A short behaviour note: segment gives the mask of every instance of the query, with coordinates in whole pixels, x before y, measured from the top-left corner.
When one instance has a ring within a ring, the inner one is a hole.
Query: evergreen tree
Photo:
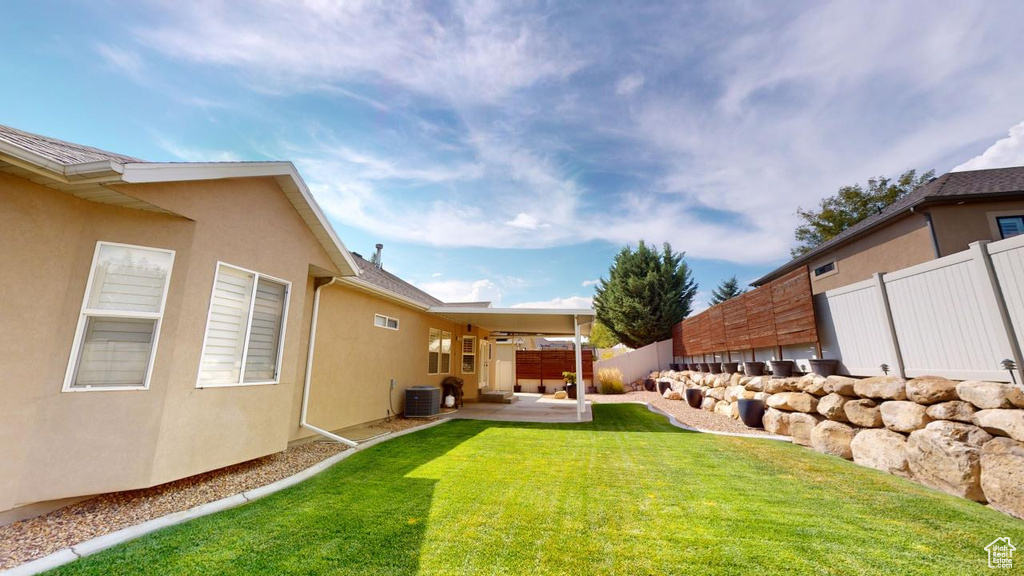
[[[672,337],[672,327],[691,313],[691,304],[697,288],[682,253],[674,253],[668,243],[664,243],[662,253],[640,241],[635,251],[627,246],[617,254],[609,271],[609,279],[601,279],[594,298],[597,320],[604,324],[620,342],[632,348],[638,348]]]
[[[732,277],[724,281],[715,289],[712,292],[710,304],[712,306],[719,304],[742,294],[746,291],[739,286],[736,276]]]
[[[595,348],[612,348],[620,343],[615,335],[602,323],[595,320],[591,327],[590,334],[588,338],[588,343]]]

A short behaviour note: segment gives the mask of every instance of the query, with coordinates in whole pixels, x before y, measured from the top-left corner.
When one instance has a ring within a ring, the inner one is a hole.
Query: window
[[[278,383],[279,379],[290,283],[223,263],[218,263],[209,312],[197,387],[266,384]]]
[[[374,319],[374,325],[378,327],[383,328],[394,330],[398,330],[399,326],[399,322],[397,319],[378,314],[375,314]]]
[[[148,389],[175,251],[98,241],[92,264],[63,387],[63,391]]]
[[[433,375],[438,374],[440,364],[441,330],[431,328],[429,332],[428,345],[428,374]]]
[[[814,277],[821,277],[833,272],[836,270],[836,265],[834,260],[818,267],[814,269]]]
[[[475,336],[464,336],[462,343],[462,374],[475,374],[476,368],[476,342],[477,340]]]
[[[1014,216],[1004,216],[996,218],[997,225],[1001,238],[1004,239],[1019,235],[1024,233],[1024,215],[1016,215]]]
[[[452,338],[451,333],[442,331],[440,355],[440,373],[445,374],[449,374],[451,371],[451,352]]]

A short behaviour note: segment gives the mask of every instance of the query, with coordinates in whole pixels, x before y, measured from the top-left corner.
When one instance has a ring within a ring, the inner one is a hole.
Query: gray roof
[[[113,161],[119,163],[137,163],[145,161],[132,157],[118,154],[95,148],[27,132],[0,124],[0,140],[36,154],[50,161],[66,166],[101,161]]]
[[[752,282],[753,286],[759,286],[781,276],[802,265],[806,265],[816,258],[878,227],[906,215],[910,208],[930,203],[965,201],[994,200],[1007,196],[1020,197],[1024,192],[1024,166],[1004,168],[956,172],[949,172],[919,187],[877,214],[868,217],[806,253]]]
[[[351,253],[360,270],[359,279],[378,287],[400,295],[429,307],[445,305],[442,301],[432,296],[409,283],[364,259],[361,255],[355,252]]]

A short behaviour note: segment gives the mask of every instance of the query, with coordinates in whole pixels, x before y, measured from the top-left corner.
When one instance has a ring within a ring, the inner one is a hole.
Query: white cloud
[[[997,141],[986,149],[983,153],[955,167],[952,171],[959,171],[1024,166],[1024,121],[1009,129],[1009,135]]]
[[[442,276],[444,275],[440,272],[435,272],[431,274],[432,279],[433,278],[437,278]]]
[[[469,302],[488,301],[496,306],[500,305],[502,298],[502,292],[500,287],[489,279],[480,279],[469,281],[454,280],[442,281],[432,281],[419,284],[419,288],[445,302]]]
[[[619,79],[616,85],[616,94],[623,96],[631,96],[638,90],[644,86],[645,80],[645,75],[638,73],[633,73]]]
[[[595,286],[599,284],[600,283],[600,279],[595,279],[591,280],[584,280],[581,285],[584,287]]]
[[[102,58],[113,68],[129,75],[137,78],[141,76],[144,70],[144,63],[142,57],[136,52],[132,50],[103,43],[98,43],[95,48]]]
[[[514,308],[532,308],[543,309],[556,308],[579,309],[588,309],[593,307],[593,299],[589,297],[572,296],[563,298],[557,297],[550,300],[542,301],[524,302],[511,306]]]
[[[518,213],[514,219],[504,223],[508,226],[525,229],[526,230],[537,230],[541,225],[538,219],[531,215],[524,213]]]

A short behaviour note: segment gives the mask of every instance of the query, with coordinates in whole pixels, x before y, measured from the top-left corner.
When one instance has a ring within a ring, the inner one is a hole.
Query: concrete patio
[[[579,421],[588,422],[592,421],[591,403],[586,401],[581,420],[577,418],[577,400],[559,400],[543,397],[539,394],[519,393],[515,394],[516,402],[509,404],[485,403],[468,403],[457,411],[445,416],[454,419],[470,419],[494,421],[555,423],[574,423]]]

